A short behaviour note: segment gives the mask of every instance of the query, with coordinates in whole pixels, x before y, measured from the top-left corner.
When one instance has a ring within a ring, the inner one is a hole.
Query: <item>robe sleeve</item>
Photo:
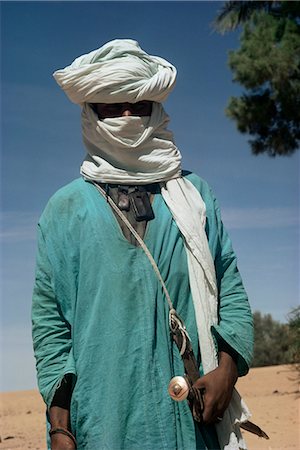
[[[245,375],[248,371],[251,363],[253,350],[253,319],[247,295],[245,291],[240,273],[237,266],[237,259],[232,247],[230,238],[222,223],[220,209],[214,196],[211,193],[213,200],[214,210],[212,219],[214,231],[210,244],[213,249],[218,287],[219,291],[219,324],[213,327],[212,332],[217,342],[218,347],[220,350],[225,348],[227,352],[231,353],[237,364],[239,376]]]
[[[36,361],[38,384],[40,392],[49,409],[56,390],[59,386],[65,375],[69,373],[76,375],[75,365],[72,350],[71,328],[64,318],[61,312],[56,298],[54,284],[52,267],[48,257],[45,239],[40,224],[38,227],[38,248],[36,264],[36,273],[32,304],[32,331],[34,352]]]

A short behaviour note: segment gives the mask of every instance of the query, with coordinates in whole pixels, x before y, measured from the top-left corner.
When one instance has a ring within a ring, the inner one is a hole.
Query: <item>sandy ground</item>
[[[238,383],[238,390],[244,398],[252,412],[252,420],[263,428],[269,436],[270,440],[265,440],[245,432],[244,434],[248,444],[249,450],[273,450],[277,449],[300,450],[299,420],[300,404],[299,387],[296,370],[289,366],[274,366],[264,368],[252,369],[247,377],[241,378]],[[21,391],[0,393],[0,450],[14,449],[21,450],[33,449],[40,450],[46,450],[45,439],[45,409],[38,392],[34,391]]]

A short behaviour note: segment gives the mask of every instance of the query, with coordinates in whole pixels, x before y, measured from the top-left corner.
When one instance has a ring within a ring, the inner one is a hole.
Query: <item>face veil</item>
[[[151,116],[139,117],[133,116],[112,118],[99,120],[96,114],[88,104],[84,105],[82,111],[82,127],[83,139],[88,155],[81,167],[81,173],[87,179],[101,182],[131,184],[147,184],[176,178],[181,175],[181,155],[173,140],[173,135],[167,128],[169,119],[161,104],[153,103]]]

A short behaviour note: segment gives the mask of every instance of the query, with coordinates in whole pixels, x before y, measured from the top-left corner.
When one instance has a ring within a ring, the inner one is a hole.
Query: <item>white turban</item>
[[[141,49],[136,41],[128,39],[117,39],[107,43],[100,48],[75,59],[73,63],[65,68],[57,71],[53,74],[54,78],[72,102],[79,104],[88,103],[116,103],[127,102],[134,103],[144,100],[161,102],[165,100],[175,84],[176,76],[176,68],[163,58],[149,55]]]

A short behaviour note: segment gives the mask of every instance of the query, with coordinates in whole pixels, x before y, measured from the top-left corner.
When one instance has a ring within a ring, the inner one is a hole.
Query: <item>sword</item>
[[[190,338],[183,321],[177,313],[175,309],[171,309],[169,315],[169,324],[172,337],[178,349],[183,361],[185,372],[185,376],[177,376],[172,378],[169,384],[168,391],[172,399],[176,401],[182,401],[187,399],[195,421],[199,423],[203,422],[204,401],[203,397],[204,393],[204,389],[199,389],[193,388],[194,383],[200,378],[200,375],[197,363],[193,350]],[[257,425],[250,421],[246,421],[238,425],[243,429],[265,439],[269,439],[268,435]]]

